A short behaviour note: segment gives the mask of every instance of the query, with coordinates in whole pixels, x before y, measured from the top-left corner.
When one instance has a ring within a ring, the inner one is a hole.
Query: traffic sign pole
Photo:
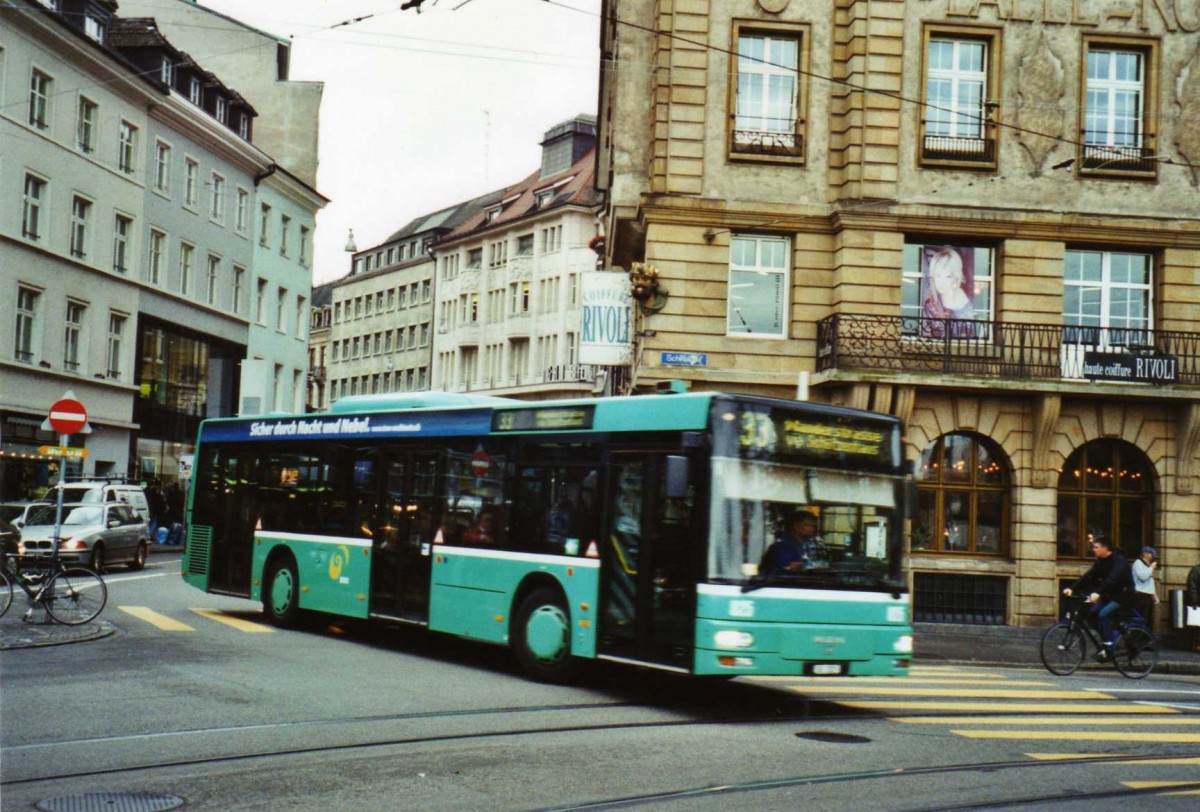
[[[56,561],[59,557],[59,548],[61,541],[61,531],[67,459],[61,459],[59,465],[59,485],[56,503],[56,513],[55,528],[53,536],[52,559]],[[59,447],[66,447],[69,441],[69,434],[59,434]]]
[[[49,425],[59,436],[59,448],[67,449],[70,435],[81,431],[90,431],[87,427],[87,412],[82,403],[75,398],[72,392],[68,392],[50,407],[48,418]],[[66,475],[67,456],[64,452],[59,465],[59,484],[56,505],[56,516],[53,540],[52,559],[57,560],[59,556],[59,548],[61,541],[61,528]]]

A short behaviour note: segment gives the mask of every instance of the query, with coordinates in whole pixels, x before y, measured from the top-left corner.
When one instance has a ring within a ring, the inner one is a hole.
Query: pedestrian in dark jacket
[[[1189,614],[1200,614],[1200,564],[1196,564],[1189,572],[1186,583],[1185,601],[1189,610]],[[1194,651],[1200,652],[1200,624],[1192,626]]]
[[[1123,553],[1113,548],[1112,542],[1106,537],[1098,536],[1090,543],[1096,559],[1092,566],[1080,579],[1062,592],[1069,597],[1078,592],[1086,595],[1106,647],[1111,647],[1115,635],[1114,630],[1115,616],[1121,609],[1134,606],[1135,594],[1131,569]]]
[[[150,530],[151,538],[155,539],[158,526],[164,522],[167,508],[165,498],[157,480],[152,480],[146,487],[145,492],[150,519]]]

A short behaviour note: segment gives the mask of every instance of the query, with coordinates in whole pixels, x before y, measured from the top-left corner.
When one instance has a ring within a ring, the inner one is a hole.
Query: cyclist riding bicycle
[[[1084,589],[1088,589],[1086,600],[1091,606],[1091,612],[1107,651],[1112,647],[1115,636],[1116,614],[1133,606],[1135,599],[1135,592],[1131,568],[1123,553],[1115,549],[1107,537],[1097,536],[1090,542],[1096,560],[1088,571],[1069,587],[1062,591],[1065,596],[1070,597]],[[1100,656],[1107,656],[1104,651]]]

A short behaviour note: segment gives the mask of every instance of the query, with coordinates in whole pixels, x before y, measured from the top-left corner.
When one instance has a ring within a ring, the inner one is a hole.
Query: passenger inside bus
[[[480,544],[491,545],[496,543],[497,522],[494,507],[484,507],[480,512],[476,524],[467,529],[463,535],[463,542],[469,544]]]

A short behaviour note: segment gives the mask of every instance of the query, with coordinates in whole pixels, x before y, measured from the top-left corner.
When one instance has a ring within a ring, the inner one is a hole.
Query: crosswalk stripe
[[[981,685],[980,681],[972,677],[941,677],[920,677],[853,677],[853,685],[871,685],[875,684],[894,685],[898,684],[909,685]],[[1052,686],[1058,684],[1054,682],[1023,680],[988,680],[983,686],[989,688],[995,686]],[[794,684],[802,685],[846,684],[845,678],[829,677],[813,677]]]
[[[982,688],[978,689],[946,689],[911,687],[890,687],[858,684],[853,681],[848,681],[842,685],[820,684],[794,684],[788,687],[793,691],[804,694],[857,694],[945,697],[964,697],[1006,699],[1030,699],[1037,700],[1048,699],[1071,700],[1113,700],[1112,696],[1098,692],[1084,691],[1026,691]]]
[[[987,672],[981,672],[957,667],[945,666],[928,666],[924,667],[914,666],[909,671],[910,676],[929,675],[942,675],[969,676],[979,679],[997,679],[1008,678],[1003,675]]]
[[[1153,705],[1130,705],[1110,703],[1016,703],[962,702],[951,701],[935,702],[892,700],[842,700],[838,704],[854,708],[872,710],[927,710],[973,712],[1034,712],[1063,714],[1086,713],[1120,714],[1124,715],[1178,713],[1174,709]]]
[[[1188,790],[1165,792],[1159,794],[1175,796],[1185,796],[1200,795],[1200,784],[1195,781],[1121,781],[1122,785],[1134,789],[1159,789],[1170,790],[1176,787],[1187,787]]]
[[[193,608],[191,611],[204,617],[230,626],[241,631],[251,633],[274,633],[274,628],[226,614],[218,610],[199,608]]]
[[[1124,765],[1200,765],[1200,757],[1188,757],[1157,759],[1149,759],[1136,757],[1126,754],[1120,754],[1129,756],[1113,762]],[[1077,753],[1025,753],[1027,757],[1037,760],[1051,761],[1056,760],[1065,760],[1085,758],[1111,758],[1118,754],[1104,753],[1093,754]]]
[[[1173,743],[1200,743],[1200,733],[1190,733],[1163,731],[1140,732],[1136,731],[1098,731],[1094,730],[1080,731],[1074,730],[1062,731],[1014,730],[952,730],[951,733],[967,738],[978,739],[1064,740],[1071,740],[1128,742]]]
[[[1123,716],[1118,719],[1108,716],[1012,716],[990,717],[941,717],[935,716],[891,717],[891,721],[912,724],[932,724],[965,725],[977,724],[992,725],[1095,725],[1118,724],[1125,726],[1147,726],[1158,725],[1185,726],[1200,725],[1200,717],[1184,717],[1176,715],[1168,718],[1127,717]]]
[[[146,622],[161,630],[168,631],[195,631],[194,628],[182,622],[161,614],[146,607],[138,606],[117,606],[121,611]]]

